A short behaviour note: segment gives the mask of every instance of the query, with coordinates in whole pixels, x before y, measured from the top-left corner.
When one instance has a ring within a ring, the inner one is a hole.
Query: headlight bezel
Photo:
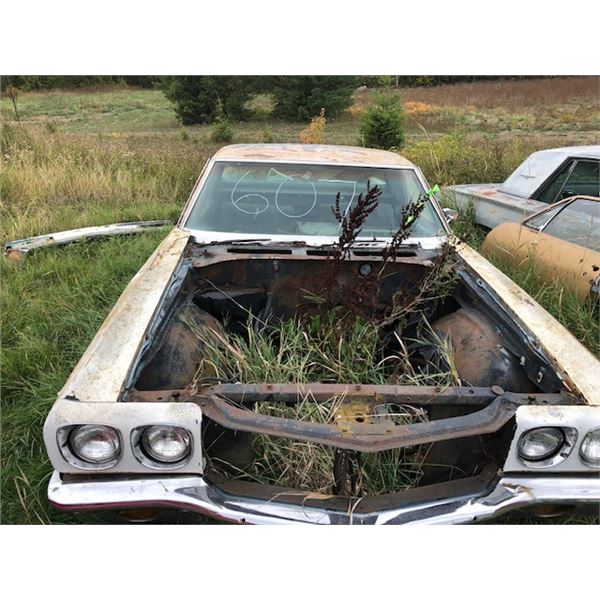
[[[143,466],[157,470],[176,470],[188,464],[194,454],[194,437],[192,433],[189,429],[178,424],[170,423],[152,423],[132,428],[131,435],[131,446],[134,456]],[[163,427],[183,430],[186,434],[189,441],[187,452],[183,458],[173,462],[161,461],[152,456],[145,447],[144,442],[144,435],[150,428]]]
[[[124,448],[122,435],[118,428],[105,423],[76,423],[58,429],[56,434],[58,447],[63,457],[70,465],[83,470],[89,470],[98,471],[110,469],[117,465],[123,457]],[[95,462],[85,459],[76,452],[72,446],[72,437],[77,431],[84,427],[88,427],[105,428],[115,433],[118,441],[118,451],[114,457],[108,460],[101,462]]]
[[[582,440],[579,450],[579,457],[583,464],[591,468],[600,469],[600,462],[594,462],[589,460],[584,454],[584,445],[586,444],[586,440],[592,435],[597,435],[600,439],[600,427],[596,427],[587,431]]]
[[[578,436],[578,432],[576,428],[559,425],[544,425],[537,427],[533,427],[522,432],[517,443],[516,450],[517,456],[520,462],[526,466],[535,469],[552,467],[559,464],[568,458],[575,446]],[[532,433],[544,429],[558,430],[562,435],[561,442],[552,453],[541,458],[537,459],[531,459],[522,455],[522,447],[524,439]]]

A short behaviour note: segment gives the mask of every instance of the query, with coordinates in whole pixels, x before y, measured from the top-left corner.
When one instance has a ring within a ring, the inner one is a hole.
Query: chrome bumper
[[[50,480],[48,493],[51,503],[58,508],[67,510],[118,509],[146,507],[164,507],[195,511],[222,520],[241,523],[264,524],[403,524],[408,523],[431,524],[456,524],[487,520],[512,510],[543,503],[576,505],[585,504],[600,511],[600,476],[504,477],[485,495],[472,495],[390,508],[376,512],[360,513],[351,509],[345,512],[281,502],[275,499],[268,501],[230,495],[199,476],[171,477],[147,479],[138,478],[89,482],[63,482],[56,470]]]

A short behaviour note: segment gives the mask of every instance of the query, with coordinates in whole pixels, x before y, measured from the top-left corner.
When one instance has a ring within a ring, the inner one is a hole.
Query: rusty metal
[[[229,429],[258,433],[318,443],[342,449],[364,452],[373,452],[486,434],[497,431],[512,418],[519,406],[531,404],[526,395],[506,393],[494,400],[481,410],[462,416],[404,425],[392,425],[388,422],[378,423],[360,423],[328,424],[309,422],[258,414],[246,408],[232,404],[228,399],[211,396],[192,396],[191,401],[197,402],[204,416]],[[542,400],[548,404],[564,404],[565,397],[558,394],[545,394]],[[393,403],[403,402],[402,397],[398,395],[394,398]]]
[[[600,361],[563,326],[550,315],[530,296],[502,272],[466,244],[460,243],[457,247],[457,252],[460,258],[475,275],[480,287],[499,307],[503,307],[514,324],[523,330],[523,338],[529,338],[538,352],[543,352],[552,368],[552,374],[556,373],[566,389],[584,399],[587,404],[600,406]],[[481,304],[490,303],[485,299]]]
[[[344,450],[336,449],[334,452],[334,462],[333,469],[334,479],[333,490],[334,494],[342,496],[358,496],[358,458],[357,453]]]
[[[379,404],[408,404],[418,406],[487,406],[500,395],[522,404],[577,404],[576,398],[563,394],[539,394],[506,392],[498,386],[487,387],[386,385],[340,384],[323,384],[317,383],[295,384],[243,384],[235,383],[203,386],[195,394],[190,387],[183,389],[145,390],[131,389],[128,393],[127,400],[135,402],[197,401],[201,397],[223,397],[234,403],[277,402],[290,404],[303,401],[308,395],[314,402],[325,402],[335,397],[342,398],[347,402],[362,401],[372,406],[373,400]],[[354,406],[351,411],[340,410],[340,414],[357,413]]]
[[[201,396],[221,396],[233,402],[244,403],[263,401],[274,401],[290,403],[301,401],[308,396],[314,401],[323,402],[337,396],[346,400],[372,399],[381,404],[398,403],[422,406],[445,405],[487,406],[498,397],[498,389],[486,387],[383,385],[305,383],[307,384],[221,384],[202,388]],[[543,399],[552,404],[556,403],[571,404],[573,400],[562,394],[541,394],[537,396],[524,393],[501,392],[504,396],[520,403],[532,403]],[[143,398],[149,402],[148,397]]]
[[[463,381],[476,386],[491,386],[495,385],[508,390],[535,391],[534,386],[519,363],[519,358],[508,352],[509,342],[501,336],[497,326],[480,312],[473,309],[462,308],[434,322],[433,328],[441,337],[449,339],[452,349],[453,366]]]
[[[273,243],[261,248],[259,244],[246,244],[241,248],[235,246],[236,242],[232,242],[232,246],[225,255],[219,252],[213,252],[207,247],[195,251],[191,249],[192,254],[191,263],[196,268],[205,268],[210,265],[217,264],[221,267],[225,263],[229,261],[263,260],[284,261],[296,260],[309,261],[314,264],[311,268],[323,263],[323,259],[331,255],[331,249],[315,250],[301,246],[290,248],[289,244],[284,245]],[[382,244],[378,243],[369,248],[367,243],[358,242],[350,250],[347,262],[363,262],[372,258],[381,259],[382,253]],[[399,253],[394,262],[399,264],[416,265],[427,267],[432,266],[432,253],[416,248],[405,255]],[[245,283],[246,279],[237,280],[231,279],[236,283]]]
[[[361,147],[334,145],[274,144],[235,144],[223,147],[215,153],[212,160],[219,161],[280,162],[298,164],[302,163],[322,165],[331,164],[397,168],[402,167],[415,168],[414,164],[396,152]]]
[[[203,356],[203,345],[188,323],[193,323],[196,328],[207,328],[220,332],[224,332],[222,325],[215,317],[200,309],[192,303],[186,303],[173,316],[172,320],[164,333],[163,338],[156,346],[156,350],[142,370],[137,380],[136,384],[139,388],[156,390],[176,388],[183,388],[191,382],[197,372]],[[215,375],[206,366],[202,375],[207,376]]]

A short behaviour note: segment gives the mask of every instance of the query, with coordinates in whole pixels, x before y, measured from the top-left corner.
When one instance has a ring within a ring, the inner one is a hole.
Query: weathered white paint
[[[181,259],[190,234],[175,228],[169,234],[130,282],[100,328],[62,389],[57,398],[73,397],[82,402],[116,402],[118,398],[133,362],[144,340],[144,337],[163,296]]]

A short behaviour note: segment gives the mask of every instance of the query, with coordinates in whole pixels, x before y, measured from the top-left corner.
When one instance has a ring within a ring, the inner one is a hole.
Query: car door
[[[525,221],[521,228],[525,230],[523,240],[529,237],[529,243],[519,249],[518,253],[522,255],[526,252],[533,256],[539,270],[551,278],[558,277],[572,285],[581,297],[588,296],[593,283],[600,277],[600,200],[580,197]]]

